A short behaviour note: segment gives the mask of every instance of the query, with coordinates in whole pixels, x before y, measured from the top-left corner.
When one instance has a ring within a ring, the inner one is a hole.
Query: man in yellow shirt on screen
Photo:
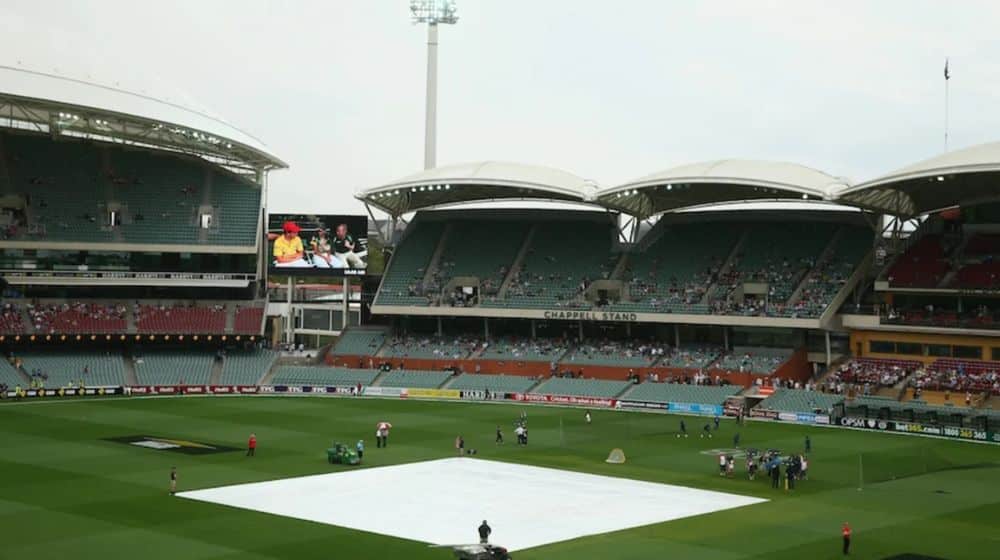
[[[294,268],[312,267],[312,265],[304,259],[305,254],[303,244],[299,234],[300,228],[294,221],[287,221],[283,224],[282,231],[282,235],[275,238],[272,251],[274,260],[275,267]]]

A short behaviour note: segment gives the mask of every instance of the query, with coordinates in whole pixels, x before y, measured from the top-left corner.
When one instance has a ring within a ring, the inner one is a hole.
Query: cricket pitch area
[[[590,535],[616,531],[765,502],[760,498],[636,480],[472,458],[451,458],[205,489],[178,493],[180,497],[434,544],[456,544],[478,542],[476,528],[485,518],[494,530],[490,541],[517,551]]]

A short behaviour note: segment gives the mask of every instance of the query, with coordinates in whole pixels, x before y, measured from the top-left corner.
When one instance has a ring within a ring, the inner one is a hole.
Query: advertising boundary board
[[[71,398],[122,396],[142,397],[208,395],[275,395],[279,396],[300,395],[357,396],[356,387],[346,386],[236,385],[158,385],[154,386],[115,386],[71,387],[47,389],[21,389],[19,399],[29,402],[56,401]],[[487,393],[483,391],[473,391],[413,389],[389,387],[363,387],[362,396],[380,398],[414,398],[426,400],[451,401],[464,400],[521,403],[586,407],[598,407],[647,412],[671,412],[693,414],[721,413],[723,407],[718,405],[699,405],[695,407],[690,403],[658,403],[608,398],[514,393]],[[751,409],[749,418],[813,425],[829,428],[851,429],[992,444],[1000,444],[1000,432],[947,426],[934,426],[917,423],[856,417],[844,417],[835,422],[828,415]],[[0,395],[5,400],[15,400],[18,396],[16,391],[10,390]]]
[[[20,389],[20,397],[26,399],[35,399],[77,397],[99,397],[119,395],[125,395],[125,388],[121,386],[86,386],[82,388],[78,387],[50,388],[24,389]],[[17,390],[8,390],[0,396],[6,399],[14,399],[19,396]]]

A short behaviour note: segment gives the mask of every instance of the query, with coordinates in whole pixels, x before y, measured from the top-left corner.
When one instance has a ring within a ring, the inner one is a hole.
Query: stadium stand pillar
[[[831,337],[829,331],[825,331],[825,341],[826,361],[826,365],[828,369],[832,363],[831,348]]]
[[[536,337],[536,322],[533,318],[530,322],[531,336],[531,337],[533,341]]]
[[[443,327],[442,320],[441,316],[437,316],[439,317],[436,317],[437,331],[437,336],[439,337],[443,336]]]
[[[490,336],[489,325],[489,319],[484,317],[483,321],[484,327],[484,340],[489,340]]]
[[[676,348],[680,348],[680,329],[679,324],[674,323],[674,347]]]
[[[342,322],[341,326],[342,330],[347,330],[349,323],[349,319],[350,293],[351,281],[346,275],[343,279],[342,288]]]

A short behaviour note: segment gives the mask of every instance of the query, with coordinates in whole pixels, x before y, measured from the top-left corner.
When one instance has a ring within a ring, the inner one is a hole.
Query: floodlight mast
[[[426,23],[428,30],[427,53],[427,69],[425,123],[424,168],[431,169],[436,166],[436,128],[438,24],[454,24],[458,22],[457,9],[454,0],[411,0],[410,7],[413,23]]]

